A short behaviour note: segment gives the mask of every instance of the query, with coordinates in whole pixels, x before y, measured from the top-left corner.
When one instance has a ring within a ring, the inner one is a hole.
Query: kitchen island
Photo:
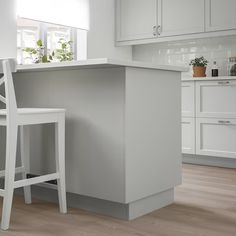
[[[125,219],[133,219],[140,216],[170,204],[174,201],[174,187],[181,183],[181,72],[187,69],[173,66],[160,66],[147,63],[106,59],[93,59],[85,61],[18,66],[18,71],[14,76],[14,80],[18,107],[58,107],[66,109],[66,177],[69,206],[77,207]],[[38,174],[52,171],[55,167],[53,160],[54,150],[53,146],[54,128],[50,124],[43,127],[31,127],[31,174]],[[36,187],[33,192],[34,196],[56,201],[56,194],[51,190]]]

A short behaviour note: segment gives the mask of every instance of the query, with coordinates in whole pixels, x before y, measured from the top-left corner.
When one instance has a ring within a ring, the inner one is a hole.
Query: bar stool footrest
[[[19,180],[14,182],[14,188],[18,188],[26,186],[28,186],[36,184],[42,183],[53,180],[59,179],[59,173],[52,173],[54,174],[50,174],[39,176],[34,178],[28,179]]]
[[[34,177],[38,177],[41,175],[30,174],[32,173],[27,173],[26,176],[27,179],[36,178]],[[47,181],[44,183],[55,185],[57,185],[57,180],[49,180],[51,181]]]

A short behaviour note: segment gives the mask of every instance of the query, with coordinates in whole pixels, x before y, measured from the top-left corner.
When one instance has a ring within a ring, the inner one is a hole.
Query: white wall
[[[218,37],[212,38],[191,40],[171,42],[151,44],[147,45],[133,46],[133,60],[139,60],[150,61],[159,64],[170,64],[175,65],[188,66],[190,60],[197,56],[204,56],[210,62],[207,70],[207,74],[210,75],[212,63],[216,61],[219,67],[219,75],[227,75],[227,70],[228,58],[232,56],[236,56],[236,36],[230,36],[226,37]],[[192,76],[192,69],[191,71],[183,76]]]
[[[1,31],[0,38],[0,58],[9,57],[16,57],[16,26],[15,5],[15,0],[1,0],[0,3],[0,33]]]
[[[132,59],[132,48],[128,46],[126,47],[114,47],[115,30],[114,26],[115,26],[114,20],[115,8],[115,0],[90,0],[90,30],[88,34],[88,58],[94,58],[105,57],[121,59]]]

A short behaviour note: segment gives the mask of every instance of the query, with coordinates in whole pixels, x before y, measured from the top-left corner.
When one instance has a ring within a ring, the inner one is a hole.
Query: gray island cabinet
[[[60,107],[66,109],[66,177],[68,197],[68,205],[77,207],[125,219],[133,219],[170,204],[174,201],[174,187],[181,183],[181,74],[186,68],[171,66],[160,66],[146,63],[130,61],[120,61],[108,59],[92,59],[84,61],[19,66],[14,78],[18,107]],[[54,151],[53,147],[54,129],[50,124],[43,127],[31,127],[31,164],[31,172],[38,174],[52,171],[54,167],[53,159]],[[36,187],[34,196],[55,201],[52,190]],[[40,129],[40,133],[36,135],[35,129]]]

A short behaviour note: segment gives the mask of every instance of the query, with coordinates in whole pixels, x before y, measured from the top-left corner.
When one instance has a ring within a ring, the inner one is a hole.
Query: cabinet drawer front
[[[236,158],[236,119],[218,119],[208,118],[210,119],[202,118],[196,118],[196,153],[201,155],[205,155],[221,157]]]
[[[182,82],[182,116],[187,117],[194,117],[195,115],[195,85],[194,81],[189,81],[191,82]]]
[[[182,118],[182,153],[191,154],[195,154],[195,118]]]
[[[236,118],[236,80],[223,80],[219,81],[202,81],[204,82],[196,81],[196,113],[197,117],[204,117],[208,118],[212,117],[219,118],[217,117],[224,118]]]

